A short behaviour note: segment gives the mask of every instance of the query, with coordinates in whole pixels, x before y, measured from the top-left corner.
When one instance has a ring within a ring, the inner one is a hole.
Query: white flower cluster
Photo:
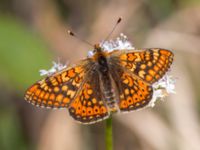
[[[153,87],[153,92],[154,90],[152,100],[150,102],[148,106],[153,107],[155,106],[155,102],[160,99],[160,100],[164,100],[162,99],[172,93],[173,94],[177,93],[176,92],[175,89],[175,85],[176,81],[175,78],[167,73],[164,77],[157,82],[152,85]]]
[[[59,62],[57,64],[54,60],[53,62],[53,66],[48,70],[44,70],[46,69],[39,70],[40,74],[40,76],[45,76],[45,75],[49,76],[53,74],[58,71],[62,70],[68,66],[66,65],[64,65]]]
[[[125,49],[135,49],[132,44],[133,43],[129,42],[127,36],[122,33],[121,33],[119,37],[118,37],[114,40],[105,41],[100,43],[100,45],[104,50],[109,52],[114,50]]]
[[[127,36],[122,33],[121,32],[120,36],[113,40],[105,41],[101,42],[100,45],[103,49],[104,51],[111,52],[114,50],[131,49],[135,49],[131,42],[129,42]],[[89,50],[91,51],[88,51],[88,57],[92,57],[94,55],[94,51],[93,50]]]

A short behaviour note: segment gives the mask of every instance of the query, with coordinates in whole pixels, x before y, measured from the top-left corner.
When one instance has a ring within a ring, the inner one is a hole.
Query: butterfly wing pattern
[[[123,70],[125,69],[120,66],[117,67],[113,68],[112,75],[114,81],[118,91],[117,91],[119,96],[118,105],[121,112],[123,112],[135,110],[143,107],[148,104],[152,97],[153,91],[153,90],[150,84],[147,83],[138,77],[134,75],[131,72]]]
[[[60,72],[47,77],[39,81],[30,87],[26,92],[25,96],[25,100],[32,104],[36,106],[48,108],[69,108],[69,112],[72,117],[79,122],[86,124],[96,122],[105,119],[109,117],[109,113],[102,96],[100,90],[100,81],[97,72],[92,72],[93,65],[86,60],[85,64],[79,65],[65,69]]]
[[[82,88],[81,85],[84,80],[87,71],[84,67],[83,65],[76,65],[78,66],[68,68],[58,73],[56,73],[43,79],[39,81],[33,85],[26,91],[25,98],[26,100],[34,105],[41,107],[54,108],[64,108],[68,107],[72,100],[76,95],[78,91],[78,90]]]
[[[168,71],[169,68],[172,63],[173,59],[173,53],[170,51],[165,49],[153,48],[152,49],[134,50],[132,52],[126,51],[126,53],[122,54],[119,56],[120,64],[121,65],[131,71],[131,72],[139,77],[145,81],[151,84],[157,81],[161,78],[162,78],[164,74]]]
[[[155,49],[135,50],[116,51],[115,53],[112,53],[111,61],[115,62],[114,63],[111,68],[112,69],[111,73],[117,87],[119,95],[119,99],[118,104],[121,111],[129,111],[138,109],[142,108],[148,104],[152,98],[153,92],[152,84],[159,80],[168,70],[173,60],[173,54],[171,51],[163,49],[159,49]]]
[[[91,72],[93,73],[89,75],[87,80],[83,85],[82,89],[79,92],[74,100],[71,104],[69,108],[69,112],[72,117],[80,122],[87,124],[88,123],[93,123],[99,121],[100,121],[109,117],[109,113],[100,87],[100,80],[99,76],[97,72]]]
[[[98,68],[98,59],[99,55],[96,55],[82,61],[75,66],[66,68],[47,77],[39,81],[33,85],[26,91],[25,100],[37,106],[49,108],[68,108],[70,115],[79,122],[86,124],[90,124],[108,118],[114,109],[109,109],[108,100],[104,93],[109,91],[104,91],[106,84],[102,84],[102,82]],[[109,65],[109,75],[116,88],[113,95],[117,95],[115,101],[120,112],[126,112],[142,108],[148,104],[152,98],[153,92],[152,84],[161,79],[168,70],[173,60],[173,53],[168,50],[155,48],[154,49],[132,50],[117,50],[109,52],[105,55]]]

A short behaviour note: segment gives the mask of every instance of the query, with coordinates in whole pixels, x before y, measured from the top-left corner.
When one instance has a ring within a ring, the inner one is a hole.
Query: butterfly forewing
[[[149,83],[153,83],[157,81],[162,78],[164,74],[168,71],[169,68],[172,63],[173,59],[173,54],[171,51],[164,49],[152,48],[152,49],[132,50],[121,51],[117,57],[117,55],[115,56],[117,59],[119,64],[129,70],[133,73],[138,76],[145,81],[146,81]]]
[[[81,88],[81,84],[84,80],[85,77],[87,73],[87,70],[83,61],[82,65],[78,65],[74,67],[67,68],[58,73],[52,75],[47,77],[46,78],[39,81],[33,85],[26,91],[25,98],[26,100],[34,105],[44,107],[53,108],[68,107],[71,101],[76,95],[77,91]]]

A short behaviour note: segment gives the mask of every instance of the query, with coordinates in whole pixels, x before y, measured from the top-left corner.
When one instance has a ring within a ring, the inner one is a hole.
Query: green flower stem
[[[113,139],[112,134],[112,118],[110,118],[106,120],[106,150],[113,150],[113,144],[112,137]]]

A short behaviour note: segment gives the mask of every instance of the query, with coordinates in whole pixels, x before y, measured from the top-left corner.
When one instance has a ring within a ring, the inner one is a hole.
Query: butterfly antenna
[[[119,17],[116,23],[111,31],[105,39],[103,43],[106,41],[107,41],[114,31],[119,23],[120,23],[122,19],[123,18]]]
[[[84,43],[85,43],[93,47],[94,47],[91,43],[86,40],[85,40],[82,38],[81,38],[75,34],[75,33],[70,30],[68,30],[67,33],[71,36],[75,37]]]

